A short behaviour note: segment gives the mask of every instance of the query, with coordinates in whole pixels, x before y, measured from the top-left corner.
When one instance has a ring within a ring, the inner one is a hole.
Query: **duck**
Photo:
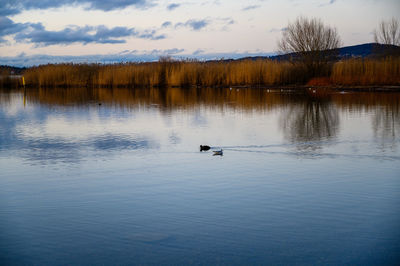
[[[214,152],[213,156],[219,155],[220,156],[224,155],[223,154],[223,150],[221,149],[222,150],[212,151]]]
[[[205,151],[211,150],[210,149],[211,147],[207,145],[200,145],[200,152]]]

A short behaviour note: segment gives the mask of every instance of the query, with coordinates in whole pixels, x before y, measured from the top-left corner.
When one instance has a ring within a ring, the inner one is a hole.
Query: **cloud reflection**
[[[88,119],[88,114],[84,114],[78,123],[73,123],[69,120],[55,119],[52,114],[42,115],[46,112],[46,108],[30,113],[19,113],[11,115],[5,113],[3,109],[0,109],[0,151],[3,154],[20,157],[34,164],[77,163],[83,162],[89,153],[91,157],[102,157],[106,151],[109,157],[116,153],[123,151],[142,151],[157,148],[159,146],[153,138],[140,134],[127,134],[125,128],[110,129],[101,131],[96,129],[98,123],[105,125],[109,124],[107,121]],[[79,124],[86,125],[82,127],[82,131],[77,130]],[[66,116],[72,115],[67,112]],[[92,127],[92,131],[88,130]]]

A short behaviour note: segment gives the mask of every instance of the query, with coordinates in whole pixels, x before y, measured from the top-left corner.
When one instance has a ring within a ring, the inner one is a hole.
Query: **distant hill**
[[[369,44],[364,44],[351,46],[343,47],[339,49],[339,55],[340,59],[346,58],[359,57],[372,57],[386,55],[389,53],[392,54],[396,53],[394,54],[400,55],[400,46],[388,45],[379,44],[375,43],[367,43]]]
[[[400,55],[400,46],[388,45],[379,44],[375,43],[369,43],[363,44],[343,47],[338,49],[338,56],[334,59],[338,60],[342,59],[355,58],[378,57],[389,54],[393,54]],[[243,60],[250,59],[252,60],[265,59],[267,58],[280,61],[289,59],[290,56],[296,56],[296,54],[287,54],[283,55],[279,55],[268,57],[249,57],[238,59],[239,60]]]

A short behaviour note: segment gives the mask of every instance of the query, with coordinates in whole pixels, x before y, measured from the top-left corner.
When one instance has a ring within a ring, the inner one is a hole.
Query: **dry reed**
[[[334,64],[331,76],[331,81],[333,84],[344,85],[400,85],[400,57],[389,57],[382,59],[352,59],[338,62]]]
[[[48,88],[57,87],[113,87],[128,88],[151,87],[189,87],[193,86],[202,87],[256,86],[271,86],[305,84],[310,81],[305,79],[304,70],[300,65],[295,65],[288,62],[280,62],[267,59],[262,60],[212,61],[205,62],[193,61],[175,61],[168,59],[162,59],[158,62],[140,63],[126,63],[105,65],[99,64],[49,64],[27,69],[24,74],[27,86]],[[384,59],[351,59],[337,62],[333,64],[330,76],[312,80],[310,85],[400,85],[400,58],[389,57]],[[0,82],[0,86],[5,85]]]

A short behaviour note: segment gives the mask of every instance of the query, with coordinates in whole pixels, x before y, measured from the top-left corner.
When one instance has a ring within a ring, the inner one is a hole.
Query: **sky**
[[[393,17],[400,19],[400,0],[282,0],[278,1],[268,0],[201,0],[197,1],[185,0],[48,0],[0,0],[0,65],[27,66],[51,63],[68,62],[86,62],[107,63],[133,61],[155,61],[161,56],[171,56],[175,58],[196,58],[201,60],[225,58],[237,58],[247,56],[270,55],[277,52],[277,44],[286,26],[300,16],[320,18],[326,25],[336,27],[344,46],[373,42],[373,31],[381,20]]]

